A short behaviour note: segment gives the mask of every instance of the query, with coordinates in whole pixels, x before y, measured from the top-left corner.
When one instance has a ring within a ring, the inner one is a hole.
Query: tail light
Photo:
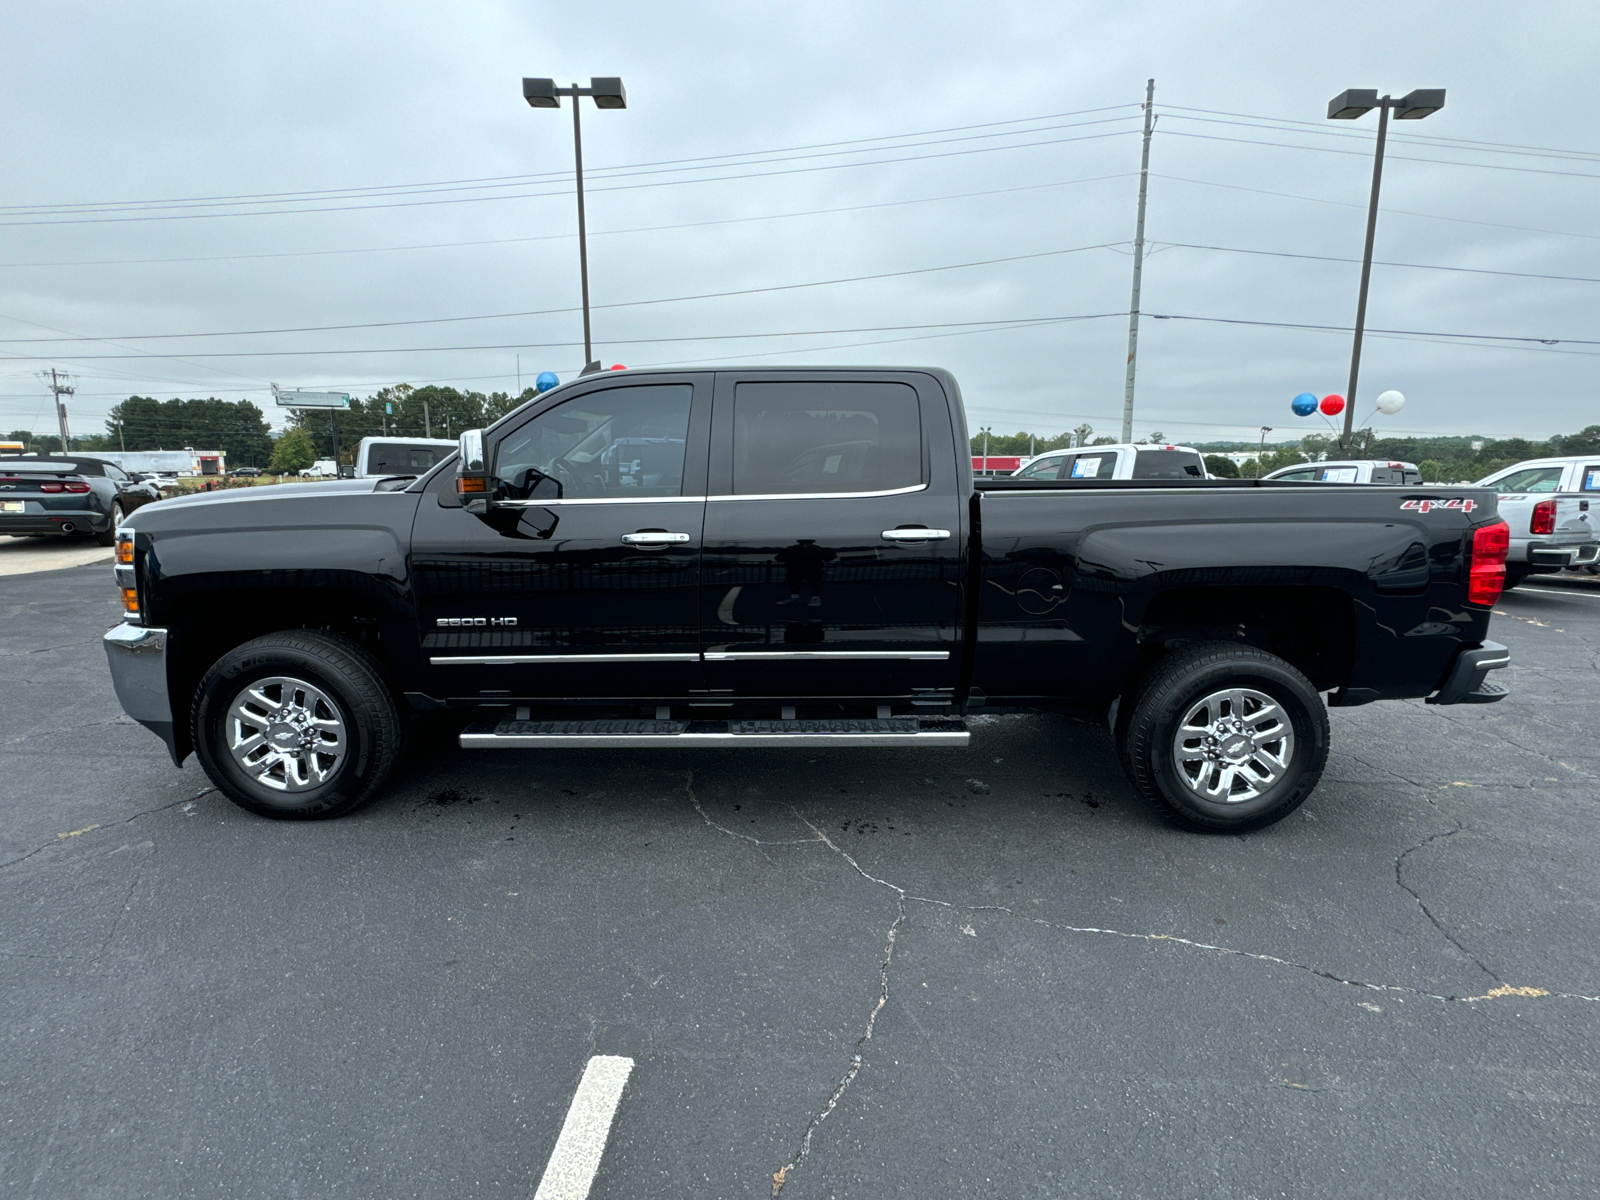
[[[1474,529],[1469,564],[1467,599],[1469,603],[1491,607],[1498,599],[1503,589],[1505,574],[1505,563],[1509,548],[1509,526],[1502,520]]]
[[[1553,499],[1548,499],[1536,503],[1533,509],[1530,525],[1530,533],[1537,535],[1547,535],[1554,534],[1556,522],[1557,502]]]
[[[74,493],[78,494],[91,492],[91,487],[87,482],[72,480],[58,482],[45,482],[40,485],[40,491],[46,493]]]

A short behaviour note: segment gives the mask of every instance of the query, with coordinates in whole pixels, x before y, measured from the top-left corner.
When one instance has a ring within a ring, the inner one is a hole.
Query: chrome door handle
[[[636,546],[661,546],[686,543],[690,541],[690,535],[683,533],[676,533],[661,531],[641,531],[622,535],[621,540],[624,544]]]
[[[881,538],[893,542],[912,542],[945,540],[951,537],[951,531],[942,529],[910,528],[897,528],[882,531]]]

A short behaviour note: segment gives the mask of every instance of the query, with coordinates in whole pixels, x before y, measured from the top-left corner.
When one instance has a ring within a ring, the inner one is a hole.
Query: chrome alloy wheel
[[[332,777],[348,750],[349,739],[343,715],[331,697],[307,682],[290,677],[274,676],[254,681],[238,693],[230,703],[227,714],[229,748],[237,765],[260,785],[282,792],[301,793],[321,787]]]
[[[1178,775],[1196,796],[1215,803],[1238,803],[1255,799],[1280,781],[1287,772],[1294,750],[1294,735],[1284,708],[1268,694],[1248,688],[1232,688],[1210,693],[1189,707],[1173,739],[1173,756]]]

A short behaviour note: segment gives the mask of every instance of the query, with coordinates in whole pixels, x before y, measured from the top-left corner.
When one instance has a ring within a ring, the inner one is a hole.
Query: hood
[[[181,507],[239,503],[284,498],[290,496],[323,495],[343,493],[370,493],[376,489],[379,478],[314,481],[225,489],[214,492],[198,492],[160,501],[160,509],[164,511]]]

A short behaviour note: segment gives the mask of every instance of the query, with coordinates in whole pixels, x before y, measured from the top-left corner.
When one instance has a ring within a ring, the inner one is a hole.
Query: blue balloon
[[[558,376],[554,372],[546,371],[539,374],[536,379],[536,389],[541,394],[545,393],[558,385],[560,381]]]
[[[1291,407],[1295,414],[1303,417],[1312,415],[1318,409],[1318,398],[1310,393],[1301,393],[1293,399]]]

